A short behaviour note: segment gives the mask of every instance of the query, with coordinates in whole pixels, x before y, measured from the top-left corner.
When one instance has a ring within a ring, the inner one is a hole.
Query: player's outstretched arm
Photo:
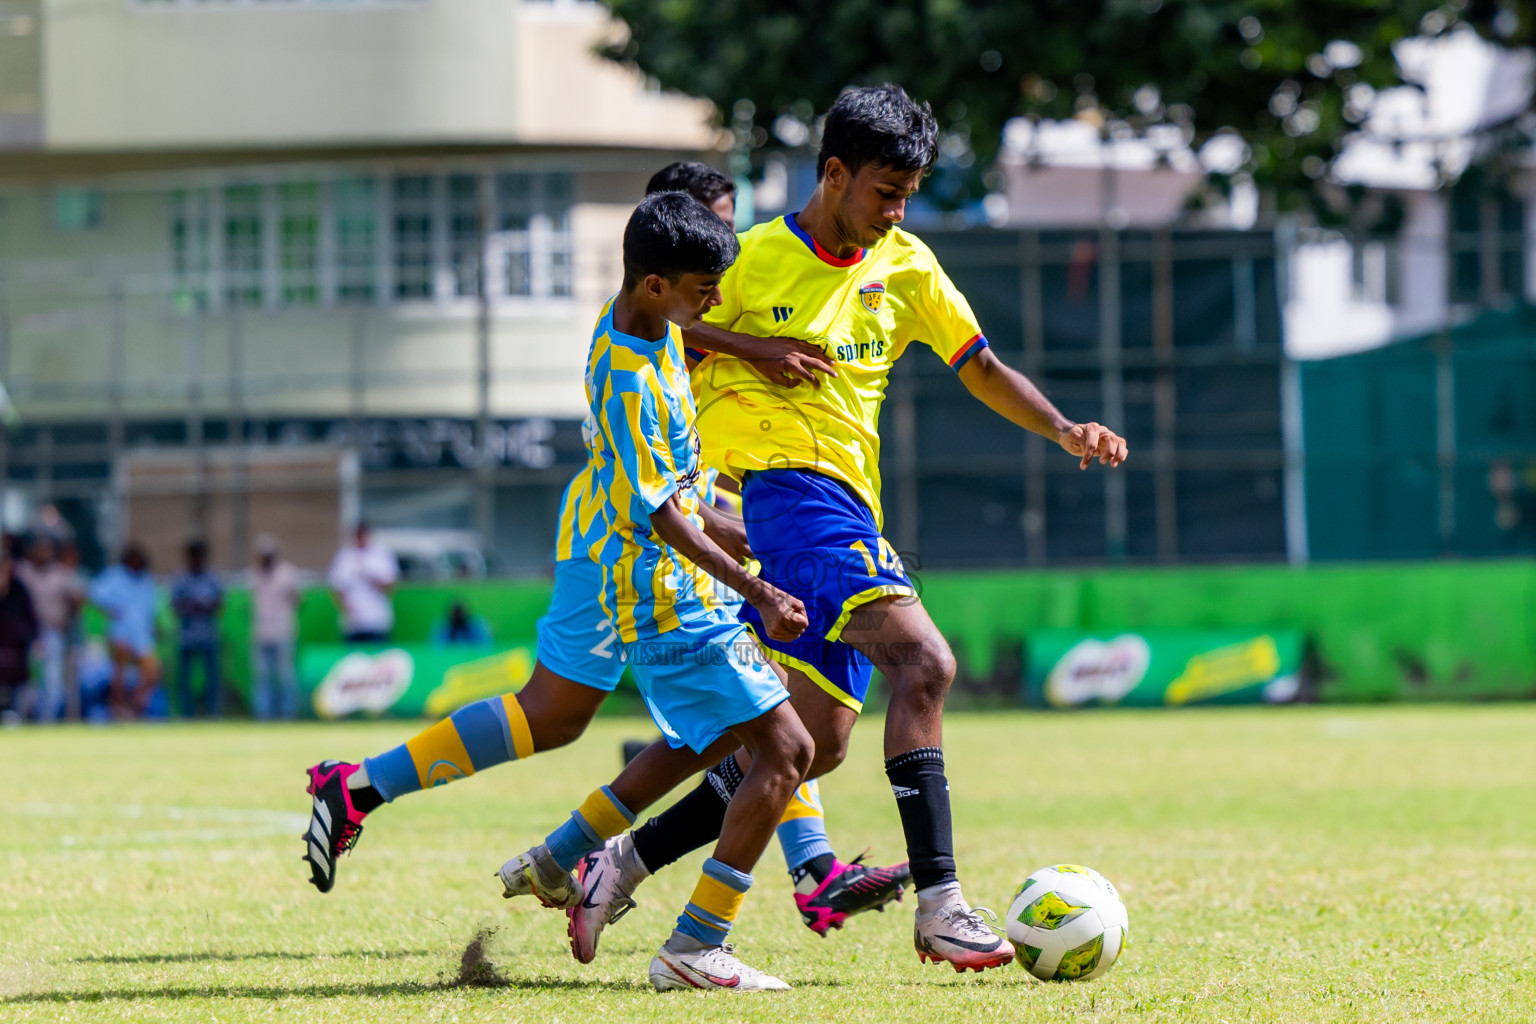
[[[1120,466],[1129,455],[1125,440],[1108,428],[1094,422],[1074,423],[1061,414],[1028,378],[1004,364],[990,348],[983,348],[960,369],[959,377],[971,393],[994,411],[1017,425],[1055,441],[1070,453],[1080,458],[1080,468],[1086,469],[1094,459],[1109,466]]]
[[[803,632],[808,622],[802,601],[751,575],[694,525],[683,512],[675,494],[649,516],[653,535],[703,569],[718,581],[738,592],[757,609],[771,638],[778,640],[793,640]]]
[[[820,387],[819,373],[837,377],[835,362],[824,351],[798,339],[772,337],[766,338],[734,332],[711,324],[700,323],[682,332],[688,347],[736,356],[746,361],[776,385],[795,387],[804,381]]]

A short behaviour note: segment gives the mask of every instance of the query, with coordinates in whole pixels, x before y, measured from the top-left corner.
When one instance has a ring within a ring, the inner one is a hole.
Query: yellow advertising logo
[[[1273,638],[1267,635],[1193,656],[1189,659],[1184,670],[1167,688],[1165,698],[1167,705],[1180,705],[1211,698],[1272,680],[1280,670],[1280,654]]]
[[[424,704],[424,713],[431,718],[441,718],[473,702],[519,690],[530,678],[534,661],[532,653],[526,647],[517,648],[455,666],[445,672],[443,682],[428,695]]]

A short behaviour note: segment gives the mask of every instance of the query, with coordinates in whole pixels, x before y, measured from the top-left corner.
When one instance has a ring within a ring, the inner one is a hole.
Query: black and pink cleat
[[[813,893],[808,895],[796,893],[795,902],[807,927],[824,938],[831,929],[841,929],[849,916],[869,910],[883,911],[888,903],[901,900],[906,886],[912,881],[907,861],[887,867],[872,867],[862,863],[865,855],[861,855],[848,864],[835,860],[833,869]]]
[[[306,842],[306,851],[303,859],[309,863],[312,872],[310,882],[322,893],[330,891],[334,884],[337,858],[355,845],[361,833],[364,813],[355,808],[347,784],[348,778],[359,769],[359,765],[329,759],[306,770],[310,780],[306,791],[313,799],[311,820],[307,832],[301,836]]]

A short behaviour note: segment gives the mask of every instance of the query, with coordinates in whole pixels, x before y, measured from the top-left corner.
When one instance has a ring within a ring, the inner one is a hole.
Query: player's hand
[[[792,389],[804,381],[819,389],[821,383],[818,373],[833,377],[838,376],[835,361],[823,350],[798,339],[776,338],[758,339],[765,350],[765,355],[748,360],[751,366],[773,383]]]
[[[1078,423],[1061,434],[1058,441],[1065,450],[1080,458],[1080,469],[1085,469],[1096,459],[1102,464],[1118,468],[1128,456],[1128,448],[1124,439],[1109,429],[1095,422]]]
[[[798,638],[809,624],[803,603],[798,599],[765,583],[750,602],[762,617],[766,631],[771,639],[782,641],[790,641]]]

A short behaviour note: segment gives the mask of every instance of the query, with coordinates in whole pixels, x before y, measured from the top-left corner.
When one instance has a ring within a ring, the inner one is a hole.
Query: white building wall
[[[1400,271],[1397,290],[1398,301],[1393,310],[1392,338],[1426,332],[1443,326],[1449,313],[1449,271],[1447,246],[1448,218],[1448,195],[1442,192],[1420,192],[1406,194],[1407,217],[1398,241]]]
[[[1396,248],[1395,280],[1382,289],[1356,286],[1351,245],[1343,237],[1299,244],[1291,255],[1290,290],[1284,313],[1287,351],[1292,358],[1323,358],[1377,347],[1394,339],[1435,330],[1449,318],[1446,196],[1441,193],[1404,193],[1407,217],[1399,237],[1385,245]],[[1376,267],[1367,266],[1367,284]],[[1379,248],[1371,256],[1385,253]]]
[[[98,181],[101,221],[89,230],[62,230],[54,219],[55,188],[41,184],[0,186],[0,312],[9,327],[4,380],[29,420],[101,418],[114,391],[114,332],[123,339],[122,371],[115,382],[128,416],[174,418],[184,414],[195,390],[209,416],[230,408],[232,367],[239,362],[244,375],[242,405],[253,416],[347,416],[353,413],[354,338],[362,336],[366,416],[475,416],[477,412],[477,303],[473,295],[399,299],[391,291],[361,305],[332,298],[290,305],[265,284],[261,302],[234,311],[215,278],[200,333],[187,285],[173,270],[172,198],[175,188],[205,188],[216,198],[224,185],[370,173],[441,174],[466,170],[463,164],[414,161],[399,167],[358,166],[245,168]],[[575,193],[569,213],[572,294],[493,299],[491,332],[491,409],[497,417],[581,418],[587,409],[581,379],[593,324],[604,302],[621,285],[621,231],[659,157],[654,154],[629,160],[606,157],[584,170],[578,161],[566,162]],[[526,165],[480,161],[469,166],[487,173]],[[561,166],[546,160],[536,165],[541,172]]]
[[[590,50],[612,30],[605,10],[596,4],[535,4],[504,0],[369,4],[176,7],[130,0],[47,0],[44,17],[44,133],[49,150],[123,150],[276,146],[546,142],[700,148],[712,145],[708,103],[648,90],[637,74],[598,59]]]

